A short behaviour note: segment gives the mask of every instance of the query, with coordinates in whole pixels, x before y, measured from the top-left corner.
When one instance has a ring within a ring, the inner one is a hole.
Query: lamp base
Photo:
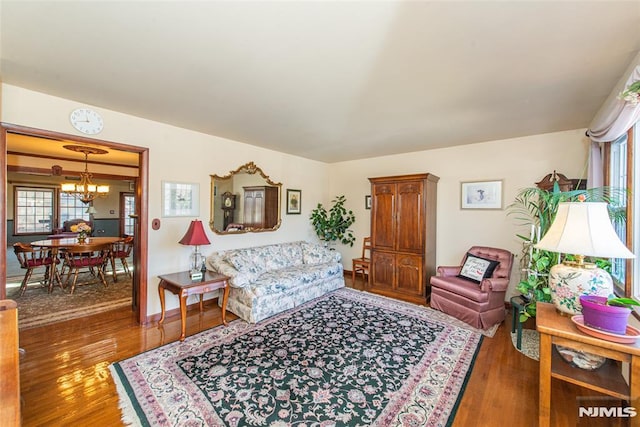
[[[204,258],[198,250],[198,245],[195,250],[191,255],[190,260],[190,274],[191,280],[199,280],[203,278],[204,273],[201,268],[204,262]]]
[[[551,293],[551,299],[557,310],[562,314],[571,315],[580,314],[582,310],[582,306],[579,299],[581,295],[594,295],[608,297],[613,294],[613,282],[610,275],[605,271],[599,268],[582,268],[574,265],[558,264],[551,267],[549,278],[549,286]]]

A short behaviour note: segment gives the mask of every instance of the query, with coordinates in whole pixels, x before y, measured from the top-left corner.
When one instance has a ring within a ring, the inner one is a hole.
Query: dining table
[[[115,237],[102,236],[98,237],[86,237],[83,241],[79,241],[77,237],[69,238],[40,240],[31,242],[31,246],[49,248],[51,251],[51,258],[57,258],[60,251],[68,250],[74,252],[91,252],[96,250],[100,250],[117,242],[124,240],[124,237]],[[49,279],[53,285],[57,276],[57,263],[53,263],[51,268],[49,270]],[[60,282],[61,287],[63,287]]]

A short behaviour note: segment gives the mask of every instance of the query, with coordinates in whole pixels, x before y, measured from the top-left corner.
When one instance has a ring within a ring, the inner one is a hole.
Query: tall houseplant
[[[525,188],[518,193],[513,203],[507,207],[508,215],[513,215],[520,225],[526,225],[531,231],[529,236],[517,235],[523,242],[523,251],[521,259],[521,269],[524,274],[516,289],[529,299],[519,320],[524,323],[528,318],[536,316],[536,301],[551,302],[551,293],[549,287],[549,272],[552,266],[559,262],[559,255],[555,253],[537,249],[534,246],[548,231],[555,217],[559,203],[566,202],[586,201],[591,202],[605,202],[615,205],[617,200],[625,196],[624,190],[606,187],[582,190],[560,191],[559,184],[555,182],[552,190],[548,191],[537,187]],[[624,221],[624,210],[612,208],[609,212],[614,221]],[[603,269],[608,262],[605,260],[594,260]]]
[[[323,241],[329,243],[338,241],[343,244],[353,246],[356,239],[349,227],[355,222],[355,215],[351,210],[347,210],[344,206],[346,200],[344,195],[336,197],[332,202],[333,204],[328,211],[320,202],[317,207],[311,211],[311,221],[318,238]]]

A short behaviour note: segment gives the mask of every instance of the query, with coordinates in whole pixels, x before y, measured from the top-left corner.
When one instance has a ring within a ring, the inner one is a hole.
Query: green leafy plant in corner
[[[625,220],[623,211],[615,207],[617,200],[621,200],[626,194],[625,190],[606,187],[582,190],[560,191],[559,185],[555,181],[553,189],[549,191],[536,187],[525,188],[518,193],[515,200],[507,209],[509,215],[513,215],[519,224],[535,230],[534,237],[517,234],[517,237],[523,240],[523,249],[520,266],[523,277],[516,287],[519,292],[528,299],[520,316],[520,321],[525,322],[530,318],[536,316],[536,301],[551,302],[551,293],[549,287],[549,272],[552,266],[559,262],[559,255],[552,252],[536,249],[534,246],[548,231],[555,217],[559,204],[563,202],[576,202],[582,200],[588,202],[605,202],[610,204],[609,214],[614,222]],[[601,268],[610,271],[611,264],[609,260],[595,259],[593,261]]]
[[[553,254],[547,251],[533,249],[530,258],[530,266],[526,273],[526,278],[520,281],[516,289],[529,299],[529,302],[524,305],[524,309],[520,315],[519,321],[524,323],[530,318],[536,316],[536,301],[547,302],[551,302],[551,293],[548,284],[548,273],[553,263]]]
[[[344,195],[336,197],[332,202],[333,204],[328,211],[320,202],[311,212],[310,218],[315,231],[319,239],[328,243],[338,241],[343,244],[353,246],[356,239],[352,231],[349,227],[355,222],[355,215],[351,210],[347,210],[344,206],[346,200]]]

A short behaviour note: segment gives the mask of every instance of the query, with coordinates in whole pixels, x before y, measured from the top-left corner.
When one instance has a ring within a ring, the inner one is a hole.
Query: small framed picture
[[[287,207],[286,214],[301,214],[301,190],[287,189]]]
[[[365,198],[365,209],[371,209],[372,202],[371,195],[366,195]]]
[[[162,217],[169,217],[192,216],[196,217],[199,216],[199,184],[191,183],[185,183],[162,181]]]
[[[502,180],[495,180],[493,181],[486,181],[464,182],[461,183],[461,209],[502,209]]]

